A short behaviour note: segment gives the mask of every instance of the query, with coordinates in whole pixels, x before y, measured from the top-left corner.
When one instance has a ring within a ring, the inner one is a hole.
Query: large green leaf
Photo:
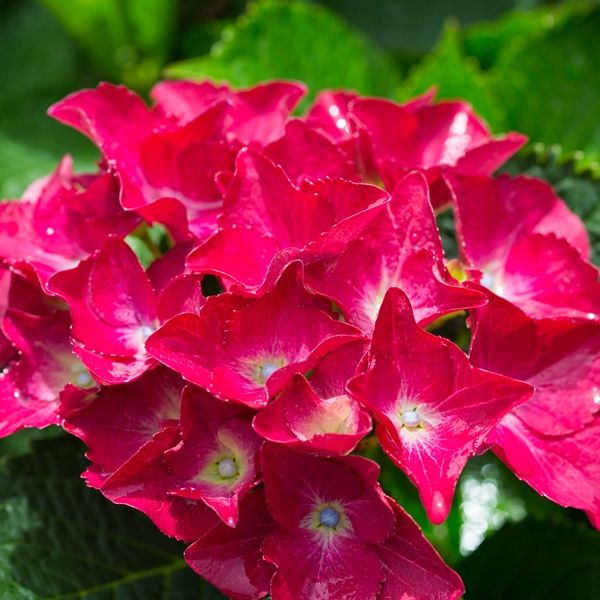
[[[370,0],[365,11],[365,0],[316,0],[342,15],[356,27],[361,29],[384,48],[395,53],[399,58],[408,59],[421,56],[429,50],[438,37],[444,22],[449,16],[453,16],[463,24],[473,23],[486,19],[493,19],[503,11],[520,4],[520,0],[489,0],[485,2],[478,0],[454,0],[450,3],[445,0],[430,0],[425,4],[416,7],[414,0]]]
[[[84,465],[82,444],[68,438],[63,437],[37,444],[33,453],[0,464],[0,600],[65,600],[73,598],[89,600],[181,600],[223,597],[194,574],[182,560],[182,545],[165,537],[144,517],[127,508],[112,505],[97,492],[86,488],[79,475]]]
[[[507,525],[487,540],[459,566],[459,571],[464,580],[469,600],[503,600],[510,599],[545,600],[596,600],[600,595],[600,534],[581,524],[567,524],[527,519],[519,523]]]
[[[266,0],[249,5],[247,12],[232,25],[224,30],[220,40],[213,46],[209,55],[172,64],[167,70],[167,76],[197,79],[209,77],[218,80],[226,80],[236,86],[249,86],[266,79],[278,78],[303,80],[313,93],[320,89],[345,87],[355,89],[365,94],[390,95],[398,84],[398,75],[394,66],[387,57],[359,34],[349,28],[335,15],[316,5],[296,1],[288,2]]]
[[[495,64],[502,50],[516,39],[532,41],[532,39],[545,35],[549,29],[556,27],[557,23],[562,22],[572,10],[568,6],[550,7],[545,6],[532,10],[509,11],[496,20],[478,23],[467,28],[464,34],[464,42],[467,53],[477,58],[483,68],[490,68]]]
[[[0,23],[0,69],[3,79],[0,96],[0,198],[14,198],[19,196],[30,181],[51,171],[65,152],[73,152],[76,158],[76,167],[86,169],[92,168],[97,154],[90,142],[66,127],[60,125],[45,115],[47,107],[68,93],[90,83],[77,50],[49,12],[31,0],[24,0],[4,6]]]
[[[128,0],[124,2],[120,0],[39,0],[51,10],[86,53],[102,75],[140,89],[148,88],[157,78],[161,68],[166,61],[174,30],[177,0]]]
[[[490,72],[495,94],[506,110],[509,126],[528,135],[533,142],[556,143],[566,150],[583,152],[592,160],[600,161],[600,8],[581,15],[572,17],[550,29],[543,36],[530,40],[517,37],[501,51],[495,66]]]
[[[464,99],[471,103],[476,111],[488,121],[493,130],[499,132],[504,130],[505,117],[501,105],[496,102],[490,92],[486,74],[480,68],[476,60],[466,56],[457,24],[450,21],[446,26],[440,40],[432,52],[411,70],[407,78],[400,88],[398,93],[400,100],[406,100],[424,92],[434,85],[438,91],[437,98]]]

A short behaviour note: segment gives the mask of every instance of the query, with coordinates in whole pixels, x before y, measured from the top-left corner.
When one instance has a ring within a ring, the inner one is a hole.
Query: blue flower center
[[[238,475],[238,470],[237,466],[234,461],[230,458],[225,458],[218,463],[217,468],[220,477],[224,478],[231,478]]]
[[[273,374],[279,368],[276,364],[269,363],[264,365],[261,368],[261,374],[264,380],[265,380]]]
[[[327,507],[320,511],[319,517],[319,521],[320,525],[330,528],[335,528],[339,524],[341,517],[340,513],[332,507]]]

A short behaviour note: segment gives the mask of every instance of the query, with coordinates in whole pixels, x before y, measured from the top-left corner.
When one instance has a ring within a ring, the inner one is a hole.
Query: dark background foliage
[[[465,98],[483,115],[497,134],[514,128],[530,136],[530,143],[505,169],[512,172],[526,172],[547,179],[587,224],[593,242],[595,263],[600,262],[600,5],[596,2],[542,2],[534,0],[421,0],[322,0],[318,1],[234,0],[0,0],[0,198],[18,198],[31,180],[49,172],[64,153],[72,153],[77,169],[92,169],[98,156],[89,142],[44,116],[48,106],[68,93],[104,80],[126,84],[145,96],[158,77],[191,78],[209,77],[243,87],[273,77],[304,80],[313,93],[328,87],[350,87],[361,92],[403,100],[436,86],[440,98]],[[104,501],[98,493],[86,489],[78,475],[84,467],[83,447],[51,428],[43,432],[23,432],[0,442],[0,600],[25,600],[83,598],[90,600],[119,599],[178,600],[221,597],[184,566],[180,547],[157,532],[145,518]],[[382,463],[382,485],[414,516],[443,556],[464,577],[470,599],[600,599],[600,538],[580,511],[563,509],[536,495],[489,454],[471,461],[462,477],[453,511],[445,524],[436,527],[428,524],[413,487],[367,440],[361,450]],[[454,251],[448,215],[440,223],[448,251]],[[446,333],[452,336],[464,330],[449,322]]]

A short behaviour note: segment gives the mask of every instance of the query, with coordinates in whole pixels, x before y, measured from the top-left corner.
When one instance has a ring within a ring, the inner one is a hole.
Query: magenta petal
[[[1,276],[0,294],[3,298],[0,306],[2,354],[6,363],[0,381],[3,391],[0,407],[0,436],[7,435],[24,427],[44,427],[58,422],[57,412],[60,395],[69,384],[93,386],[94,382],[79,359],[73,354],[69,339],[70,320],[66,311],[61,309],[55,300],[44,294],[37,281],[32,281],[14,271],[0,270]]]
[[[263,545],[262,549],[265,559],[278,567],[271,584],[271,590],[273,597],[279,600],[313,600],[320,598],[331,600],[376,600],[384,575],[382,567],[374,548],[359,540],[347,537],[340,537],[326,543],[318,541],[313,533],[303,530],[279,531],[268,536]]]
[[[108,383],[124,383],[142,374],[154,362],[146,354],[144,346],[145,340],[156,327],[156,295],[144,271],[132,250],[121,239],[110,237],[99,253],[81,263],[74,269],[56,274],[49,284],[50,289],[65,300],[69,305],[73,322],[72,331],[76,350],[84,363],[98,378]]]
[[[255,485],[257,476],[256,472],[255,457],[262,442],[252,429],[250,422],[251,413],[244,407],[218,400],[205,391],[197,388],[187,387],[183,393],[180,426],[182,437],[181,443],[165,456],[166,467],[174,479],[169,488],[169,494],[184,498],[201,499],[217,513],[222,520],[230,526],[237,525],[239,500]]]
[[[377,547],[377,553],[382,562],[385,574],[385,580],[380,593],[379,600],[395,600],[399,598],[406,600],[457,600],[464,592],[464,586],[459,576],[445,564],[439,555],[425,538],[414,521],[395,502],[391,502],[395,513],[396,523],[394,533],[381,545]]]
[[[349,322],[370,333],[385,293],[391,287],[400,287],[411,299],[418,320],[422,325],[450,312],[485,304],[485,297],[462,287],[450,276],[445,266],[442,247],[430,202],[427,183],[423,175],[413,172],[399,182],[386,209],[372,220],[341,256],[311,264],[307,268],[307,282],[311,288],[332,298],[345,314]]]
[[[351,109],[361,131],[363,160],[367,166],[372,165],[390,190],[411,169],[422,169],[427,172],[428,179],[436,191],[432,195],[433,204],[436,208],[449,201],[449,193],[441,176],[443,172],[467,174],[490,174],[525,143],[525,138],[517,134],[510,134],[504,138],[494,140],[485,124],[477,118],[470,107],[462,102],[442,102],[435,105],[429,104],[429,100],[402,106],[386,100],[368,98],[355,100]]]
[[[600,324],[593,322],[574,321],[570,319],[533,319],[505,300],[491,294],[489,305],[475,312],[473,323],[474,329],[471,354],[474,364],[530,382],[535,388],[534,394],[527,402],[513,410],[489,435],[488,440],[497,445],[496,451],[518,475],[540,493],[562,505],[586,509],[592,516],[600,513],[600,471],[593,456],[597,451],[598,430],[600,426],[600,405],[598,395],[600,384]]]
[[[507,412],[526,399],[533,391],[527,384],[472,367],[460,349],[449,341],[429,334],[416,325],[408,298],[399,290],[393,287],[387,293],[378,316],[368,357],[369,371],[352,379],[348,386],[351,394],[373,411],[380,422],[376,430],[383,448],[416,485],[430,520],[435,523],[442,522],[449,512],[457,480],[468,458],[480,450],[487,435]]]
[[[61,410],[64,428],[84,441],[88,447],[87,456],[93,464],[87,470],[86,478],[89,484],[98,487],[103,481],[127,461],[147,442],[167,424],[179,421],[180,405],[180,397],[184,383],[180,376],[172,371],[161,367],[148,372],[136,381],[129,384],[105,387],[91,401],[89,396],[83,395],[62,403]]]
[[[290,179],[297,184],[301,183],[304,179],[317,179],[323,177],[357,179],[358,175],[354,165],[353,156],[331,141],[327,137],[300,120],[295,119],[288,122],[286,126],[285,135],[265,148],[265,154],[276,164],[282,167]]]
[[[505,417],[488,438],[490,443],[496,445],[495,451],[519,477],[524,480],[539,493],[561,505],[582,509],[588,512],[593,523],[597,526],[600,515],[600,469],[597,458],[600,451],[600,415],[581,429],[570,434],[558,436],[546,436],[530,428],[517,415],[511,414]]]
[[[325,454],[347,454],[353,450],[357,444],[371,429],[370,415],[345,394],[329,398],[320,398],[302,375],[297,374],[279,396],[259,412],[253,422],[254,429],[267,440],[284,443],[296,449]]]
[[[146,514],[164,534],[188,542],[193,541],[214,527],[219,520],[203,502],[168,496],[168,489],[172,480],[165,467],[163,457],[165,452],[179,441],[179,433],[175,426],[167,426],[155,435],[145,444],[124,464],[106,480],[101,488],[102,493],[114,503],[128,505]]]
[[[106,173],[95,176],[74,177],[72,170],[72,160],[67,155],[59,164],[54,173],[30,186],[20,202],[0,203],[0,256],[9,264],[19,266],[28,265],[34,269],[44,286],[51,275],[59,271],[73,268],[78,262],[100,247],[109,234],[124,236],[141,221],[137,215],[123,211],[118,200],[118,183],[112,175]]]
[[[589,253],[589,243],[585,227],[579,218],[567,208],[563,201],[556,196],[551,186],[541,180],[525,176],[513,177],[502,175],[494,179],[486,177],[450,177],[457,217],[457,227],[462,253],[472,266],[484,271],[494,272],[506,259],[512,245],[520,238],[531,233],[553,233],[568,240],[586,259]]]
[[[241,503],[240,512],[240,521],[236,528],[230,528],[221,523],[209,530],[185,551],[185,560],[200,575],[234,600],[258,600],[268,593],[274,570],[272,565],[264,561],[260,548],[266,536],[274,530],[275,524],[267,509],[263,490],[259,489],[248,494]]]
[[[593,322],[578,322],[567,318],[559,319],[533,319],[507,301],[489,292],[489,304],[475,312],[473,319],[474,332],[470,355],[475,365],[529,382],[536,388],[532,398],[514,411],[527,425],[544,435],[562,435],[578,430],[590,422],[600,410],[596,397],[600,381],[600,324]]]
[[[383,206],[386,196],[385,192],[374,187],[340,180],[327,180],[301,190],[293,186],[284,172],[267,158],[252,150],[244,149],[238,155],[235,174],[225,197],[219,231],[193,251],[188,258],[187,265],[193,271],[223,276],[237,283],[248,293],[259,294],[270,288],[288,262],[298,257],[309,260],[341,252],[349,242]],[[286,260],[278,258],[279,252],[285,252]],[[278,265],[278,271],[270,273],[273,269],[271,263]]]
[[[358,456],[326,458],[297,453],[279,445],[267,444],[262,449],[262,463],[267,499],[271,513],[282,529],[266,537],[262,548],[264,557],[278,568],[272,583],[272,594],[276,597],[288,599],[337,598],[342,599],[375,598],[384,577],[379,560],[372,545],[386,539],[392,531],[394,522],[392,510],[377,483],[379,469],[375,463]]]
[[[308,372],[326,354],[338,346],[359,336],[358,331],[349,325],[334,320],[327,311],[328,302],[307,292],[303,285],[300,265],[294,262],[282,275],[273,291],[253,301],[229,294],[209,298],[199,315],[179,315],[168,322],[148,339],[147,347],[151,355],[179,372],[188,380],[214,393],[217,397],[243,403],[257,408],[265,405],[268,399],[280,391],[296,372]]]
[[[303,375],[297,374],[278,397],[257,413],[253,422],[254,429],[262,436],[270,441],[283,443],[299,450],[325,454],[346,454],[353,450],[356,445],[371,429],[371,417],[353,400],[347,396],[345,388],[347,381],[356,372],[356,366],[364,353],[366,344],[363,340],[345,344],[327,355],[315,368],[310,377],[310,383]]]
[[[540,317],[556,317],[565,316],[600,321],[600,293],[599,272],[597,268],[583,259],[577,250],[564,239],[557,238],[555,234],[532,234],[518,240],[511,249],[506,259],[499,286],[491,288],[533,316]]]
[[[351,525],[355,536],[361,540],[375,543],[384,540],[391,531],[393,524],[392,512],[377,483],[379,469],[376,463],[358,456],[328,458],[302,454],[274,444],[264,444],[262,451],[262,466],[266,492],[271,513],[282,528],[289,530],[307,527],[306,519],[319,503],[325,504],[329,503],[338,504]],[[351,535],[348,530],[343,534]]]
[[[354,129],[354,125],[349,118],[352,102],[358,98],[356,94],[343,91],[323,91],[318,94],[313,104],[307,113],[307,121],[311,126],[319,129],[326,134],[333,140],[339,143],[347,141],[353,137]]]

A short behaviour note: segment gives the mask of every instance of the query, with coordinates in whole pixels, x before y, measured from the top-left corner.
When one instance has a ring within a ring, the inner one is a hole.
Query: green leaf
[[[182,557],[183,546],[165,537],[143,516],[128,508],[112,505],[97,492],[86,488],[78,473],[84,468],[83,449],[79,442],[67,437],[40,443],[32,454],[15,458],[4,464],[0,463],[0,600],[65,600],[73,598],[89,600],[134,599],[155,600],[181,600],[224,597],[207,585],[188,568]]]
[[[496,65],[490,72],[494,92],[506,109],[509,126],[528,135],[532,142],[542,142],[548,144],[559,144],[565,151],[582,151],[591,160],[600,161],[600,8],[570,18],[547,31],[545,35],[531,40],[516,38],[501,51]]]
[[[0,198],[18,198],[32,180],[52,171],[65,152],[73,152],[77,168],[92,169],[98,153],[90,142],[70,129],[59,124],[46,116],[48,106],[73,90],[89,84],[77,50],[48,11],[31,0],[24,0],[4,8],[0,25],[0,71],[3,77],[2,92],[0,96]]]
[[[167,58],[174,30],[177,3],[173,0],[73,0],[40,0],[60,21],[67,30],[84,50],[92,62],[104,76],[123,82],[137,89],[147,89],[157,78]]]
[[[413,0],[369,0],[368,10],[365,10],[365,0],[316,0],[347,18],[355,26],[377,41],[381,46],[399,56],[410,57],[418,57],[428,51],[435,42],[443,25],[449,14],[453,15],[463,24],[494,18],[503,11],[513,7],[515,0],[489,0],[485,2],[478,0],[455,0],[451,3],[440,1],[429,2],[421,7],[416,7]]]
[[[497,62],[500,52],[515,39],[525,39],[530,40],[545,35],[548,30],[554,27],[568,15],[568,9],[564,7],[543,7],[534,10],[522,11],[512,11],[504,14],[499,18],[493,21],[478,23],[470,27],[465,31],[464,40],[466,50],[468,54],[476,57],[483,68],[487,69],[491,67]]]
[[[266,0],[249,5],[246,13],[223,31],[220,41],[213,46],[209,55],[176,63],[167,68],[167,76],[178,78],[227,80],[235,86],[244,87],[272,78],[295,79],[303,81],[308,85],[312,95],[320,89],[345,87],[355,89],[365,94],[390,95],[398,84],[399,77],[395,68],[386,56],[360,35],[345,25],[338,17],[318,6],[308,3]]]
[[[583,153],[564,153],[560,147],[553,146],[547,147],[540,144],[533,146],[517,155],[502,169],[514,175],[522,173],[541,178],[553,185],[556,192],[566,202],[570,209],[580,216],[588,229],[592,249],[591,256],[594,263],[600,266],[600,165],[596,162],[589,160]]]
[[[469,599],[504,600],[508,598],[519,598],[531,600],[561,600],[570,598],[580,600],[596,600],[600,589],[600,534],[583,525],[565,524],[528,519],[517,524],[507,525],[487,540],[459,566],[459,571],[464,580]]]
[[[464,99],[471,103],[476,112],[486,119],[494,131],[499,132],[504,130],[505,117],[501,105],[495,102],[488,85],[487,76],[480,68],[476,60],[465,54],[458,25],[450,20],[444,29],[440,40],[431,53],[412,69],[398,91],[399,100],[407,100],[426,91],[434,85],[438,90],[437,98],[442,99]]]

